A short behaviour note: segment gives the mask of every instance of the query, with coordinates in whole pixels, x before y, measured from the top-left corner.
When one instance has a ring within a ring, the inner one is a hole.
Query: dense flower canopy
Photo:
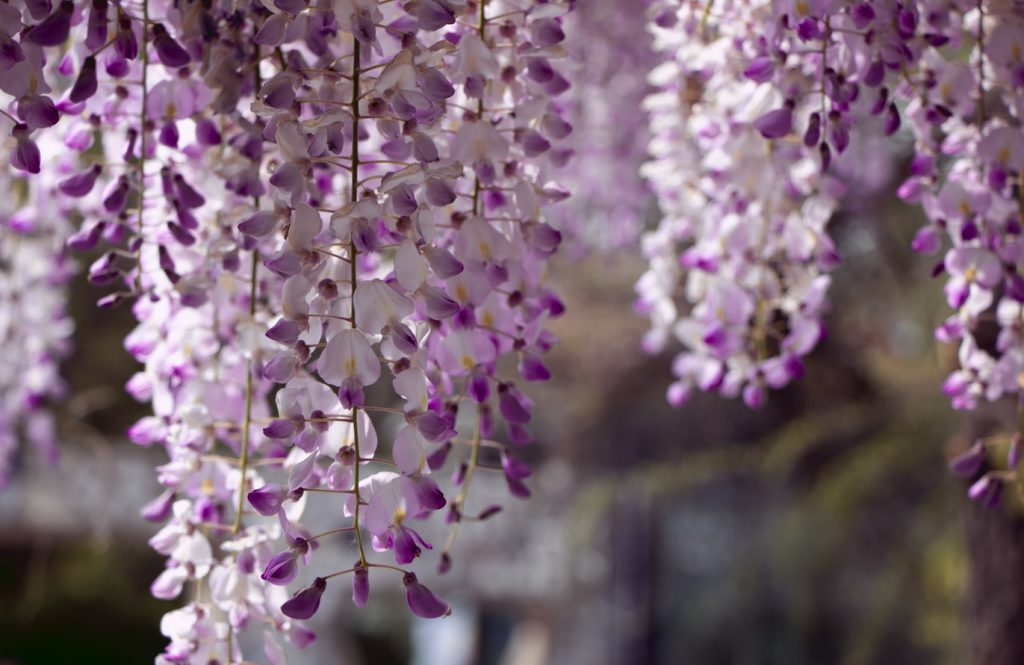
[[[54,425],[44,406],[62,395],[58,366],[71,331],[61,288],[73,270],[67,249],[99,256],[86,269],[104,307],[130,305],[138,323],[124,345],[142,366],[126,389],[153,410],[127,432],[133,443],[167,451],[156,475],[164,491],[141,510],[145,518],[163,525],[149,543],[168,561],[151,590],[160,599],[193,598],[165,616],[161,629],[170,642],[157,663],[242,662],[239,635],[264,626],[266,659],[283,663],[282,638],[301,649],[314,638],[302,622],[317,613],[323,593],[347,580],[356,607],[367,604],[373,584],[403,585],[411,612],[429,619],[451,610],[409,567],[427,557],[443,572],[453,564],[459,526],[500,511],[471,501],[473,475],[484,468],[501,473],[513,498],[529,498],[531,469],[521,458],[534,408],[527,385],[551,377],[544,356],[557,341],[547,325],[565,309],[548,282],[549,262],[566,239],[574,254],[638,243],[650,266],[636,286],[636,309],[652,319],[643,347],[654,352],[680,344],[667,399],[681,405],[695,388],[740,398],[753,409],[804,372],[804,360],[824,336],[831,272],[842,265],[828,223],[857,191],[872,184],[867,164],[896,132],[910,132],[915,149],[898,196],[921,207],[929,221],[914,239],[913,250],[936,255],[951,312],[936,337],[959,345],[960,366],[942,386],[957,409],[1008,396],[1022,404],[1024,269],[1024,133],[1024,8],[1015,2],[663,0],[636,3],[559,0],[280,0],[244,3],[147,0],[20,0],[0,6],[0,87],[7,153],[0,270],[0,480],[23,432],[52,456]],[[970,496],[995,504],[1009,475],[992,472],[973,485]],[[331,502],[338,520],[314,532],[302,517],[309,502]],[[317,552],[321,538],[350,537],[353,561],[338,563]],[[973,477],[989,444],[979,443],[954,464],[954,471]],[[422,524],[431,518],[448,524],[447,542],[428,542]],[[980,321],[994,319],[1000,328],[994,348],[975,334]]]

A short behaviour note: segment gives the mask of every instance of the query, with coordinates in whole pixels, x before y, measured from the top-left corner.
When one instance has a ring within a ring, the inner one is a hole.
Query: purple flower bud
[[[528,157],[535,157],[540,155],[550,149],[551,143],[538,132],[534,130],[530,130],[522,137],[522,144],[524,152]]]
[[[290,599],[281,605],[281,612],[292,619],[304,620],[311,618],[319,608],[321,597],[326,588],[326,581],[322,578],[316,577],[312,585],[299,591]]]
[[[357,564],[353,572],[352,587],[352,600],[356,607],[361,608],[365,606],[368,600],[370,588],[369,586],[368,571],[365,565]]]
[[[276,383],[287,383],[294,375],[297,368],[298,360],[293,352],[286,352],[277,355],[272,358],[263,369],[263,377]]]
[[[279,418],[271,421],[272,422],[263,429],[263,434],[269,438],[280,440],[287,439],[293,436],[297,430],[297,426],[294,420]]]
[[[303,11],[307,5],[305,0],[274,0],[274,5],[283,11],[292,14],[297,14]]]
[[[897,27],[900,37],[906,40],[913,36],[916,29],[918,18],[916,12],[909,9],[900,9],[897,14]]]
[[[521,395],[507,384],[502,384],[499,388],[499,409],[504,419],[509,423],[524,424],[530,421],[531,417],[530,411],[528,406]]]
[[[363,254],[375,252],[380,244],[378,238],[376,231],[368,220],[364,219],[355,219],[351,226],[351,240],[355,245],[358,251]]]
[[[152,522],[161,522],[165,520],[170,516],[175,495],[171,490],[167,490],[144,505],[140,512],[141,516],[146,520]]]
[[[541,359],[534,355],[527,353],[523,353],[520,359],[519,368],[520,375],[527,381],[546,381],[550,379],[551,373]]]
[[[158,252],[159,264],[162,270],[169,273],[175,271],[175,264],[170,254],[165,245],[159,243],[158,248]]]
[[[12,135],[16,140],[16,145],[11,155],[11,165],[20,170],[35,174],[40,173],[41,163],[41,155],[37,145],[29,136],[29,130],[24,124],[17,124],[12,131]]]
[[[205,146],[218,145],[223,141],[214,121],[204,117],[196,122],[196,136],[199,143]]]
[[[405,355],[411,355],[419,349],[418,342],[414,334],[409,327],[402,323],[393,323],[385,328],[384,333],[398,351]]]
[[[803,142],[806,147],[814,147],[820,142],[821,134],[821,121],[820,114],[816,112],[810,115],[807,129],[804,135]]]
[[[417,576],[410,572],[404,574],[403,583],[406,588],[406,597],[408,605],[414,614],[423,618],[437,618],[445,616],[451,613],[451,608],[435,594],[419,582]]]
[[[191,60],[191,58],[186,50],[170,35],[162,24],[156,24],[153,28],[153,44],[160,62],[167,67],[176,69],[187,65]]]
[[[792,108],[787,105],[782,108],[767,112],[754,121],[754,127],[766,138],[770,139],[779,138],[788,134],[792,131]]]
[[[263,580],[276,585],[286,585],[294,579],[297,573],[296,556],[292,549],[275,555],[268,563],[261,576]]]
[[[870,111],[871,115],[878,115],[886,110],[888,102],[888,89],[882,86],[879,90],[878,95],[872,105]]]
[[[413,155],[419,161],[428,163],[438,161],[439,157],[439,153],[436,144],[430,136],[421,132],[416,132],[412,135],[413,143]]]
[[[108,31],[108,4],[107,0],[92,0],[91,6],[87,22],[87,34],[85,42],[86,47],[91,51],[97,51],[106,43]]]
[[[430,101],[438,102],[451,97],[455,94],[455,88],[444,74],[438,70],[430,68],[422,72],[419,77],[418,82],[421,91]]]
[[[912,176],[924,177],[929,176],[933,173],[934,167],[934,157],[927,154],[917,154],[910,163],[909,171]]]
[[[764,83],[771,79],[774,72],[774,61],[768,57],[760,57],[753,60],[743,73],[746,78],[760,83]]]
[[[262,26],[253,39],[255,44],[274,47],[280,45],[283,41],[291,18],[286,12],[273,15],[266,19]]]
[[[60,114],[52,99],[44,95],[28,95],[18,99],[17,115],[27,126],[31,130],[53,126],[60,120]]]
[[[86,196],[94,187],[96,180],[103,168],[99,165],[94,165],[93,167],[82,173],[69,177],[58,184],[58,189],[64,194],[68,196],[78,198]]]
[[[276,515],[281,506],[286,494],[285,488],[276,484],[267,484],[258,489],[250,491],[247,496],[249,502],[258,513],[264,516],[272,516]]]
[[[534,21],[530,24],[530,28],[532,40],[537,46],[544,47],[552,46],[561,42],[565,39],[565,34],[558,21],[553,18],[547,18]]]
[[[796,30],[798,36],[802,41],[807,41],[819,39],[822,35],[821,25],[818,19],[811,17],[805,17],[798,22]]]
[[[454,430],[453,425],[449,418],[440,415],[436,412],[431,410],[427,411],[416,419],[416,425],[421,434],[429,441],[434,442],[442,442],[450,440],[457,432]]]
[[[403,526],[398,526],[395,530],[393,547],[394,545],[394,549],[396,562],[400,565],[404,565],[412,562],[421,555],[422,551],[417,542],[423,540],[418,538],[418,534],[413,530]]]
[[[572,125],[566,121],[558,113],[552,112],[547,112],[542,119],[542,128],[547,135],[555,139],[563,139],[567,137],[572,133],[573,129]]]
[[[843,153],[849,144],[850,138],[849,130],[846,124],[833,118],[829,125],[829,132],[832,145],[836,148],[837,153]]]
[[[287,278],[297,274],[301,272],[302,266],[298,257],[294,253],[283,253],[278,256],[264,262],[264,266],[279,276]]]
[[[475,371],[470,374],[467,387],[470,396],[476,403],[481,404],[488,401],[490,394],[490,384],[487,376]]]
[[[524,229],[526,232],[526,238],[531,248],[542,256],[552,256],[558,249],[562,240],[562,233],[546,223],[541,222],[529,225]]]
[[[765,399],[765,390],[763,385],[758,382],[751,382],[744,387],[742,394],[744,403],[751,409],[759,409],[764,405]]]
[[[0,33],[0,65],[3,69],[8,70],[18,63],[24,61],[24,54],[19,43],[15,41],[8,35]]]
[[[894,103],[890,103],[887,110],[884,125],[884,132],[886,136],[894,134],[899,128],[901,123],[901,119],[899,111]]]
[[[177,148],[180,135],[176,123],[173,121],[169,121],[162,126],[158,135],[158,142],[162,145],[172,148]]]
[[[176,241],[183,246],[192,246],[195,242],[195,238],[193,234],[180,225],[174,222],[167,222],[167,228]]]
[[[96,71],[96,64],[94,56],[88,56],[84,61],[74,84],[69,94],[69,99],[73,102],[78,103],[83,102],[92,97],[97,91],[98,87]]]
[[[429,177],[426,181],[425,190],[427,202],[432,206],[437,207],[443,207],[453,203],[456,199],[456,193],[450,183],[445,180],[435,177]]]
[[[862,79],[864,84],[870,87],[877,87],[882,83],[885,77],[885,65],[879,60],[874,60],[869,66]]]
[[[526,74],[529,79],[541,84],[546,83],[552,80],[556,73],[547,58],[541,57],[534,57],[527,60]]]
[[[462,462],[452,473],[452,485],[457,487],[461,486],[466,479],[466,472],[469,471],[469,464]],[[459,506],[454,503],[450,506],[449,521],[450,525],[454,520],[452,515],[459,516]]]
[[[484,509],[477,517],[478,520],[482,521],[486,520],[495,515],[499,514],[503,509],[501,505],[493,504]]]
[[[200,194],[179,174],[174,174],[174,188],[177,194],[178,200],[187,207],[193,209],[201,207],[205,202],[205,198]]]
[[[996,192],[1002,192],[1005,188],[1008,181],[1008,173],[1001,165],[993,165],[988,171],[986,179],[990,189]]]
[[[431,512],[439,510],[445,506],[447,502],[444,494],[436,482],[431,476],[421,475],[414,475],[405,477],[406,489],[415,499],[421,509],[415,517],[424,517]]]
[[[103,206],[106,211],[113,214],[121,212],[125,207],[129,190],[129,180],[123,175],[110,184],[104,193],[103,200]]]
[[[105,227],[106,223],[101,221],[94,221],[87,224],[68,238],[67,246],[76,251],[83,252],[88,251],[96,247]]]
[[[238,230],[245,235],[257,238],[261,238],[273,233],[278,223],[278,218],[277,214],[271,211],[260,211],[239,224]]]
[[[418,29],[425,31],[434,31],[451,24],[455,22],[455,13],[447,4],[441,0],[425,0],[420,3],[416,12],[417,25]]]
[[[972,484],[968,491],[968,496],[971,500],[978,501],[988,508],[994,508],[998,506],[1001,500],[1004,488],[1004,483],[988,474],[987,474]]]
[[[1020,463],[1022,456],[1022,437],[1020,432],[1015,432],[1011,438],[1007,456],[1007,465],[1012,470],[1016,470]]]
[[[299,325],[294,321],[287,319],[281,319],[267,331],[266,336],[270,339],[286,346],[292,346],[297,341],[301,331]]]
[[[953,458],[949,463],[949,469],[952,474],[965,478],[972,478],[979,472],[985,460],[985,448],[984,444],[981,440],[977,440],[974,444]]]
[[[302,170],[295,163],[287,162],[278,167],[276,171],[272,174],[269,180],[271,185],[286,192],[293,192],[299,189],[302,185],[304,181]]]
[[[528,498],[533,494],[521,479],[513,478],[506,475],[505,478],[510,494],[516,498],[523,499]]]
[[[122,16],[118,23],[118,32],[116,36],[114,45],[115,51],[119,56],[125,60],[131,61],[137,59],[139,50],[138,43],[131,20],[126,16]],[[108,62],[108,74],[110,64]]]
[[[259,94],[266,105],[276,109],[285,109],[290,107],[295,99],[295,93],[292,79],[288,76],[282,74],[278,74],[264,83],[260,89]]]
[[[244,549],[237,554],[236,563],[239,571],[246,575],[250,574],[255,571],[256,560],[255,555],[252,549]]]
[[[515,457],[506,451],[502,451],[501,461],[503,470],[506,476],[517,480],[521,480],[527,478],[532,474],[532,470],[527,463]]]
[[[523,425],[515,423],[507,423],[506,433],[511,443],[521,446],[528,444],[532,439],[530,432]]]
[[[423,248],[423,255],[426,259],[432,271],[441,279],[448,279],[462,273],[464,269],[464,265],[459,261],[446,249],[427,245],[429,246]]]
[[[62,44],[67,40],[70,31],[72,14],[74,10],[74,3],[70,0],[64,0],[54,12],[41,22],[28,30],[24,37],[28,41],[37,45],[50,47]]]
[[[867,2],[860,2],[852,8],[850,14],[855,26],[859,29],[864,29],[875,19],[876,14],[871,4]]]
[[[338,392],[338,397],[343,407],[347,409],[351,409],[355,407],[362,407],[365,403],[365,396],[363,386],[353,377],[346,377],[342,382]]]
[[[134,298],[134,294],[126,292],[119,292],[115,293],[109,294],[97,300],[97,306],[101,309],[109,309],[118,306],[126,301],[130,298]]]
[[[457,302],[449,297],[437,287],[425,286],[422,289],[425,311],[430,318],[441,321],[450,318],[460,311],[460,306]]]
[[[25,5],[28,10],[31,17],[35,20],[41,20],[47,16],[52,10],[52,3],[48,0],[26,0]]]
[[[443,467],[449,454],[452,449],[452,443],[448,441],[426,457],[426,461],[429,468],[433,471],[437,471]]]

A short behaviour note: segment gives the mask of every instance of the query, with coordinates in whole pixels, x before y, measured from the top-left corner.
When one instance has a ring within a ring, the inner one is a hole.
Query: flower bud
[[[319,608],[321,597],[326,588],[326,581],[322,578],[316,577],[312,585],[299,591],[290,599],[281,605],[281,612],[292,619],[304,620],[311,618]]]
[[[445,616],[451,613],[451,607],[425,586],[419,582],[415,574],[410,572],[404,574],[403,583],[406,588],[406,597],[408,605],[414,614],[423,618],[437,618]]]

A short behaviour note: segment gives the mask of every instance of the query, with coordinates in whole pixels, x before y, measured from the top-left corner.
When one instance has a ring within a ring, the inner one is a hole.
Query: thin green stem
[[[240,469],[240,476],[236,512],[232,528],[232,533],[239,533],[241,526],[247,485],[246,481],[249,463],[249,450],[251,433],[253,393],[253,362],[251,358],[246,362],[245,408],[241,432]],[[255,318],[258,286],[257,274],[259,258],[259,250],[255,247],[252,252],[250,269],[249,312],[250,321]],[[260,50],[258,44],[254,50],[254,56],[256,63],[254,70],[254,91],[258,91],[261,84],[261,77],[259,68]],[[254,206],[258,211],[260,204],[260,199],[257,195],[254,199]]]
[[[350,186],[350,198],[353,203],[357,200],[359,181],[358,177],[360,161],[358,130],[360,118],[361,43],[356,38],[353,48],[352,96],[351,101],[353,116],[350,162],[351,179]],[[360,472],[358,461],[353,468],[354,497],[353,522],[361,564],[365,566],[367,562],[359,520],[361,499],[359,494]],[[358,272],[357,262],[358,252],[355,241],[350,240],[350,311],[352,328],[357,327],[354,305],[354,294],[357,286]],[[359,438],[358,409],[353,406],[353,444],[356,460],[361,459]]]
[[[706,37],[706,31],[709,18],[714,4],[714,0],[707,0],[703,11],[701,17],[699,25],[699,31],[702,38]]]
[[[480,0],[478,20],[478,32],[480,39],[486,41],[486,32],[487,19],[485,14],[486,0]],[[480,216],[480,203],[481,183],[478,176],[475,176],[472,203],[474,216]],[[482,92],[477,104],[477,117],[479,122],[483,122],[484,106],[484,94]]]
[[[135,289],[138,293],[141,289],[141,258],[143,243],[143,216],[146,185],[145,180],[145,167],[147,152],[147,133],[146,129],[148,92],[148,71],[149,59],[147,38],[148,34],[148,20],[149,4],[148,0],[143,0],[143,18],[141,52],[142,65],[141,84],[140,139],[140,153],[138,164],[139,189],[138,194],[138,209],[136,223],[136,229],[138,237],[138,250],[135,280]]]
[[[983,0],[977,0],[978,20],[978,33],[977,37],[978,47],[978,67],[977,90],[978,99],[977,101],[978,121],[979,131],[982,131],[986,121],[985,94],[985,77],[984,60],[985,56],[984,52],[985,44],[984,21]]]
[[[461,521],[461,514],[467,498],[471,482],[479,463],[479,451],[481,447],[481,414],[479,409],[475,425],[473,438],[471,442],[470,457],[460,492],[453,501],[459,517],[453,524],[446,543],[443,552],[448,553],[454,545]]]
[[[338,533],[343,533],[353,531],[355,527],[344,527],[326,531],[309,537],[305,540],[312,541],[317,540],[320,538]]]

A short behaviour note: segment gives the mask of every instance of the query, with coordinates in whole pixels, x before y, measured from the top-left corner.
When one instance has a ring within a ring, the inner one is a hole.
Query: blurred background
[[[626,251],[563,263],[555,278],[572,314],[554,324],[562,342],[552,356],[553,381],[531,391],[541,408],[533,428],[538,442],[528,452],[537,467],[529,502],[509,498],[500,476],[479,478],[471,496],[478,506],[501,502],[504,513],[461,531],[451,574],[436,577],[436,553],[417,563],[424,580],[453,603],[455,614],[444,621],[416,622],[406,609],[397,579],[375,579],[369,608],[353,612],[346,587],[328,595],[314,623],[320,637],[306,652],[289,652],[291,663],[497,665],[682,663],[730,665],[1024,663],[1024,531],[1015,498],[997,512],[977,509],[964,498],[965,485],[946,474],[946,460],[976,436],[1007,427],[1012,411],[1004,404],[970,415],[953,413],[938,389],[955,350],[935,345],[930,331],[946,315],[940,288],[928,278],[931,264],[906,250],[920,220],[885,188],[833,222],[845,265],[837,273],[828,337],[812,357],[805,379],[777,394],[759,411],[702,395],[678,411],[667,406],[663,393],[670,379],[667,358],[645,356],[637,344],[647,322],[629,314],[633,283],[644,265]],[[0,663],[26,665],[145,663],[164,647],[158,620],[172,605],[150,598],[148,590],[163,562],[145,543],[157,528],[138,517],[138,507],[158,492],[152,470],[164,453],[131,445],[120,434],[144,412],[123,393],[135,363],[115,343],[134,325],[129,310],[97,311],[90,286],[74,284],[75,352],[64,369],[71,397],[62,408],[62,462],[54,471],[26,451],[0,504]],[[349,543],[338,543],[338,558],[347,561]]]

